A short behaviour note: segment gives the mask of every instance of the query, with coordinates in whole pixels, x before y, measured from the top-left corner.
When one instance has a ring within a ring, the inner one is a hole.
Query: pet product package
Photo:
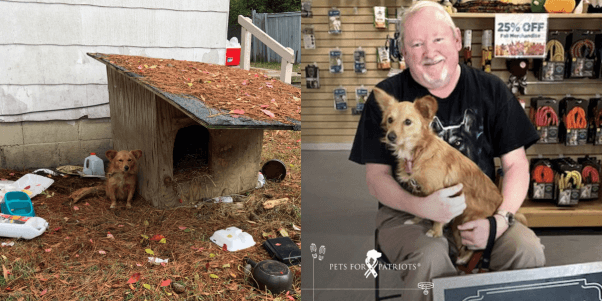
[[[386,17],[388,12],[386,7],[380,6],[375,6],[373,10],[374,14],[374,27],[378,29],[386,29],[388,24]]]
[[[305,0],[301,2],[301,17],[306,18],[312,18],[313,16],[313,14],[311,8],[311,4],[312,4],[310,0]]]
[[[377,47],[377,68],[382,70],[386,70],[391,69],[391,62],[389,56],[389,51],[387,47],[385,46],[381,46],[383,47]]]
[[[340,10],[336,9],[337,8],[332,8],[332,9],[328,11],[329,25],[329,29],[328,33],[331,34],[341,34],[342,30],[341,29],[341,22],[340,18],[341,14]]]
[[[356,109],[355,107],[356,112],[362,112],[364,107],[364,105],[369,95],[369,91],[363,85],[361,86],[356,88],[355,90],[356,104]]]
[[[592,31],[584,30],[574,30],[572,34],[572,44],[569,50],[570,66],[570,78],[579,78],[594,77],[594,65],[596,57],[595,40],[595,35]]]
[[[601,168],[600,160],[588,156],[577,159],[578,163],[582,165],[583,167],[581,171],[583,186],[582,184],[581,190],[580,199],[598,199],[599,195],[600,181],[600,172]]]
[[[366,65],[366,55],[364,50],[360,47],[358,47],[354,52],[354,67],[355,73],[365,73],[367,72]]]
[[[561,102],[564,114],[563,123],[566,130],[565,145],[570,146],[574,146],[585,145],[587,142],[588,124],[587,117],[588,105],[588,100],[569,97],[565,97]]]
[[[313,65],[308,65],[305,67],[306,83],[306,87],[309,89],[319,89],[320,87],[319,74],[319,68],[315,62]]]
[[[548,35],[548,39],[545,50],[546,56],[543,60],[534,60],[534,69],[539,80],[544,81],[560,81],[564,80],[565,72],[565,62],[566,58],[565,45],[569,32],[550,31]]]
[[[334,89],[333,93],[334,95],[334,108],[341,111],[343,110],[347,110],[347,93],[346,89],[342,86],[337,87],[339,88]]]
[[[538,200],[552,200],[554,197],[554,182],[555,174],[550,160],[546,158],[536,159],[532,159],[530,168],[531,172],[531,184],[529,188],[529,195],[531,199]]]
[[[314,26],[312,25],[305,25],[302,30],[303,42],[305,50],[306,49],[315,49],[316,47],[314,30]]]
[[[334,49],[331,49],[329,53],[329,58],[330,66],[329,71],[330,69],[330,73],[343,73],[344,70],[342,56],[342,51],[338,48]]]
[[[602,99],[599,94],[595,97],[590,99],[589,102],[590,103],[589,108],[589,121],[588,142],[592,143],[595,145],[602,145]]]
[[[578,204],[580,199],[582,182],[582,178],[581,174],[582,166],[570,158],[560,158],[551,161],[557,174],[555,178],[556,188],[555,194],[556,206],[573,206]]]
[[[558,101],[552,98],[544,97],[534,97],[536,98],[531,98],[530,115],[532,122],[535,126],[540,136],[540,140],[536,143],[559,143],[559,105]]]

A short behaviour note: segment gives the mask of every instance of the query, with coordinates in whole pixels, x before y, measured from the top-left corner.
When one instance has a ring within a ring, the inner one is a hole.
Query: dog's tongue
[[[412,168],[412,160],[406,160],[405,163],[405,171],[407,174],[411,174]]]

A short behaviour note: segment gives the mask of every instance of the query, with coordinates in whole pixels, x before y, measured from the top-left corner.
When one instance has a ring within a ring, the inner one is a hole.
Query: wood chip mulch
[[[190,61],[110,54],[105,57],[111,63],[119,66],[129,71],[143,76],[143,80],[165,92],[180,95],[191,95],[209,107],[228,111],[231,117],[245,116],[255,120],[268,121],[276,120],[290,125],[292,120],[301,121],[301,93],[300,89],[282,82],[259,72],[243,70],[233,67]]]

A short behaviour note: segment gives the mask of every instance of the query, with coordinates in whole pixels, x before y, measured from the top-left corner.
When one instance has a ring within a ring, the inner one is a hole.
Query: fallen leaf
[[[78,210],[80,209],[76,206],[74,206],[73,209],[77,211]]]
[[[177,227],[181,230],[183,230],[187,229],[187,227],[181,226]]]
[[[148,284],[143,284],[143,287],[147,289],[147,290],[151,290],[151,286]]]
[[[8,278],[8,271],[4,265],[2,265],[3,273],[3,275],[5,282]]]
[[[106,251],[102,250],[99,250],[99,253],[102,254],[106,254]]]
[[[141,234],[141,238],[142,237],[145,239],[149,239],[149,237],[143,234]]]
[[[109,232],[108,231],[107,238],[112,239],[114,239],[114,236]]]
[[[144,226],[149,226],[149,223],[146,219],[144,222]]]
[[[227,244],[223,244],[222,250],[224,251],[228,251],[227,246]]]
[[[29,185],[27,186],[23,189],[27,189],[26,190],[31,188],[31,186]]]
[[[141,70],[142,69],[142,65],[140,65],[136,68],[139,69]]]
[[[40,294],[40,296],[44,296],[47,292],[47,289],[44,289]]]
[[[163,235],[157,234],[155,235],[151,238],[149,239],[152,241],[159,241],[164,238],[166,238]]]
[[[166,242],[166,238],[163,238],[158,242],[161,243],[165,244]]]
[[[45,252],[50,252],[53,250],[50,248],[46,249],[45,248]]]
[[[245,114],[245,111],[243,110],[235,109],[237,110],[232,110],[231,109],[230,114],[236,114],[241,115]]]
[[[138,263],[136,263],[136,266],[140,267],[143,266],[142,264]]]
[[[214,279],[218,279],[220,277],[214,274],[210,274],[209,276]]]
[[[154,255],[154,252],[150,249],[145,249],[145,252],[151,255]]]
[[[162,287],[169,286],[171,284],[171,280],[169,279],[162,281],[160,285]]]
[[[129,284],[135,283],[138,282],[141,277],[141,274],[140,273],[136,273],[131,276],[131,278],[126,282]]]
[[[259,107],[264,108],[266,108],[270,106],[268,105],[262,105]]]
[[[210,258],[212,258],[216,256],[214,253],[210,253]]]
[[[267,115],[272,118],[275,118],[275,115],[271,112],[268,110],[262,110],[264,109],[260,110]]]
[[[192,87],[194,85],[191,83],[187,83],[189,87]]]
[[[221,267],[224,268],[230,268],[231,267],[230,264],[225,264]]]

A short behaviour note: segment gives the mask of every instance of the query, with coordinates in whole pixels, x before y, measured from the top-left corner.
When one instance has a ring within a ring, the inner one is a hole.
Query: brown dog
[[[85,188],[78,190],[71,194],[70,198],[76,203],[84,197],[90,194],[100,191],[104,188],[106,195],[111,201],[110,209],[115,209],[117,200],[126,200],[126,207],[131,209],[131,201],[136,190],[138,167],[138,161],[142,155],[142,150],[134,150],[130,151],[124,150],[121,151],[109,150],[104,154],[110,161],[105,184],[100,186]]]
[[[394,152],[399,164],[395,174],[399,181],[409,183],[414,189],[413,193],[426,196],[440,189],[450,187],[462,182],[467,207],[461,215],[453,219],[452,229],[456,245],[459,249],[457,264],[465,264],[474,252],[462,246],[460,233],[457,226],[469,221],[486,218],[493,215],[503,200],[503,196],[489,177],[484,174],[476,164],[436,135],[430,127],[430,123],[433,119],[438,108],[438,102],[430,95],[416,100],[414,103],[405,101],[400,102],[380,89],[374,88],[374,95],[383,113],[382,126],[386,133],[383,140]],[[432,229],[427,232],[428,236],[441,237],[443,233],[443,223],[434,222]],[[419,222],[421,218],[416,218],[409,223]]]

